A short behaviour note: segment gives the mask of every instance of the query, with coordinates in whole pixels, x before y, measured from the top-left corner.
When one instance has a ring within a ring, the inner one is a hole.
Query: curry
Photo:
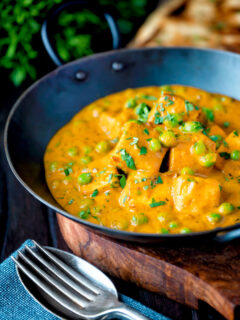
[[[47,146],[44,159],[47,184],[54,198],[66,211],[78,217],[113,229],[149,233],[185,233],[208,230],[235,224],[240,220],[240,102],[227,96],[211,93],[195,88],[177,85],[130,89],[104,97],[92,103],[75,115],[73,119],[56,133]]]

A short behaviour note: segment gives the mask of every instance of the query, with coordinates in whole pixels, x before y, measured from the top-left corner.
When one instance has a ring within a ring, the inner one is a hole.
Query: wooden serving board
[[[67,244],[72,251],[95,265],[105,272],[107,272],[126,281],[132,282],[147,290],[164,295],[173,300],[196,309],[199,307],[199,301],[204,301],[215,309],[229,320],[240,319],[240,241],[235,241],[230,244],[209,243],[204,245],[192,247],[174,247],[159,245],[146,246],[130,243],[126,243],[103,236],[98,235],[88,230],[79,224],[68,219],[58,214],[57,216],[60,229]]]

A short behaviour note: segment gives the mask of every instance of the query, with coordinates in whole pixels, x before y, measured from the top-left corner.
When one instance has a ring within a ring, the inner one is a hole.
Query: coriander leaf
[[[155,202],[155,201],[156,200],[152,199],[153,200],[151,204],[148,205],[152,208],[164,205],[167,203],[164,201]]]
[[[207,108],[202,108],[203,111],[207,119],[208,120],[212,122],[214,121],[214,114],[212,110]]]
[[[149,135],[149,130],[146,128],[143,130],[145,134]]]
[[[131,138],[134,140],[130,143],[130,145],[134,145],[138,143],[139,139],[140,138],[135,137]]]
[[[141,147],[140,150],[140,155],[144,155],[147,154],[147,148],[145,147]]]
[[[163,181],[161,177],[159,176],[156,181],[156,184],[163,184]]]
[[[190,102],[187,100],[185,100],[185,108],[188,115],[189,115],[189,112],[194,110],[194,105]]]
[[[138,116],[138,120],[144,123],[147,122],[149,113],[150,111],[150,107],[145,103],[141,103],[135,108],[135,112]]]
[[[126,178],[123,174],[120,180],[120,185],[122,189],[125,187],[126,183]]]
[[[92,194],[91,197],[96,197],[98,195],[99,191],[96,189],[95,189]]]
[[[122,160],[126,162],[127,167],[131,169],[136,170],[136,167],[133,159],[129,153],[127,153],[125,149],[121,149],[120,151],[121,157]]]

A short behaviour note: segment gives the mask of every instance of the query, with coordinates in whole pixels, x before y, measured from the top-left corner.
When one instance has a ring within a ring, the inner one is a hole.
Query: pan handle
[[[43,44],[48,54],[56,66],[60,66],[65,63],[58,54],[54,44],[52,33],[53,26],[55,25],[57,18],[62,11],[70,7],[74,7],[74,6],[82,8],[88,8],[98,15],[105,18],[111,33],[112,39],[112,49],[116,49],[120,48],[120,34],[115,19],[101,7],[97,5],[95,1],[90,3],[90,1],[86,0],[74,0],[62,4],[54,8],[49,14],[46,19],[43,23],[41,30],[41,36]]]
[[[226,232],[217,233],[215,237],[214,236],[214,241],[218,242],[219,243],[227,243],[240,238],[240,228],[239,228]]]

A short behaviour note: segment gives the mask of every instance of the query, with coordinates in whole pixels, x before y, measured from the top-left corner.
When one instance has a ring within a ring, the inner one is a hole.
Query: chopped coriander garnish
[[[230,123],[228,122],[224,122],[223,125],[225,128],[229,127]]]
[[[122,160],[126,162],[127,167],[131,169],[136,170],[136,167],[133,159],[129,153],[126,153],[128,152],[124,149],[122,149],[120,150],[121,158]]]
[[[156,202],[154,198],[152,198],[152,203],[148,205],[152,208],[164,205],[166,204],[166,201],[162,201]]]
[[[107,197],[110,193],[109,189],[108,191],[106,191],[104,192]]]
[[[152,189],[156,187],[156,185],[154,185],[154,181],[151,181],[150,184]]]
[[[142,188],[145,190],[149,189],[149,186],[147,185]]]
[[[121,176],[119,183],[120,181],[120,185],[122,189],[125,187],[126,183],[126,178],[123,174],[122,177]]]
[[[163,181],[161,177],[159,176],[156,181],[156,184],[163,184]]]
[[[92,194],[91,197],[96,197],[98,195],[99,191],[96,189],[95,189]]]
[[[147,181],[147,178],[142,178],[141,181],[143,182]]]
[[[154,121],[155,124],[162,124],[164,119],[164,117],[160,116],[160,113],[158,112],[157,111],[154,115],[155,118]]]
[[[137,104],[136,99],[137,98],[129,98],[131,99],[127,100],[126,105],[127,108],[135,108]]]
[[[141,147],[140,150],[140,155],[144,155],[147,154],[147,148],[145,147]]]
[[[203,112],[204,112],[207,119],[208,120],[212,122],[214,121],[214,114],[212,110],[208,108],[202,108]]]
[[[130,145],[134,145],[138,143],[139,139],[140,138],[134,137],[131,139],[133,140],[130,144]]]
[[[222,189],[223,189],[221,185],[219,185],[219,190],[222,191]]]
[[[136,178],[134,181],[135,184],[138,184],[139,182]]]
[[[138,120],[144,123],[147,122],[150,109],[150,107],[145,103],[141,103],[135,108],[135,112],[138,116]]]
[[[79,218],[86,219],[87,219],[91,213],[89,207],[86,211],[84,210],[85,211],[80,211],[79,216],[81,217]]]
[[[185,100],[185,108],[188,115],[189,115],[189,112],[194,110],[194,105],[190,102],[187,100]]]
[[[235,136],[239,136],[238,132],[236,131],[237,130],[233,131],[233,133]]]
[[[143,130],[145,134],[149,135],[149,130],[146,128]]]
[[[74,199],[72,199],[68,201],[68,204],[71,205],[74,201]]]
[[[146,139],[146,141],[151,141],[152,139],[153,138],[150,138]]]
[[[64,170],[65,176],[69,176],[70,172],[69,168],[65,169]]]
[[[223,139],[223,144],[227,149],[229,147],[228,143],[224,140]]]

